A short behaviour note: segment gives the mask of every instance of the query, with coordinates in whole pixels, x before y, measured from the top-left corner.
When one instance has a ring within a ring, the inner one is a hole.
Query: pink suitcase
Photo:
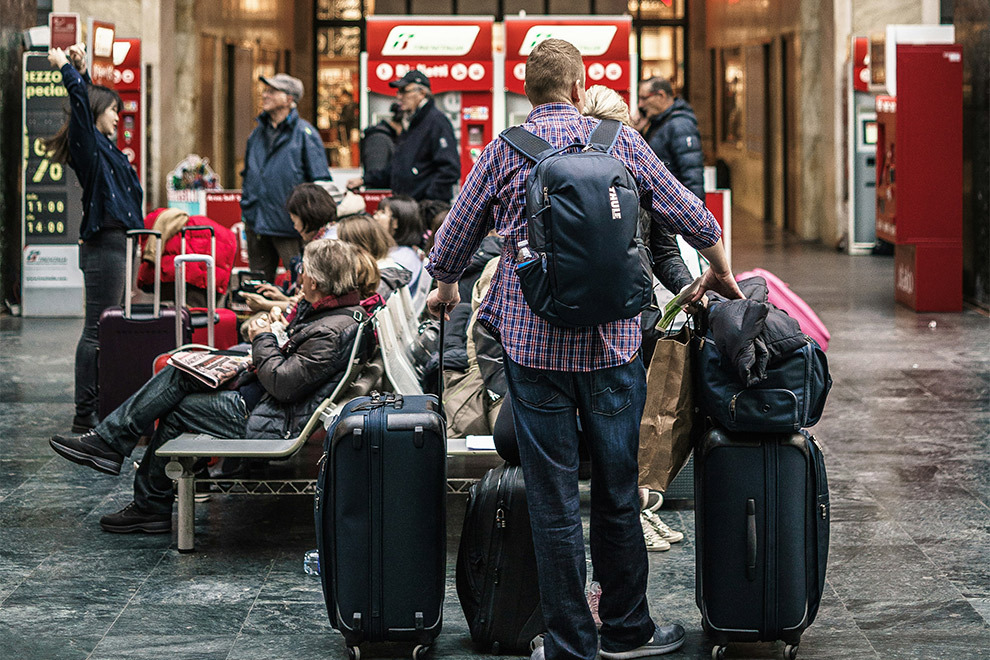
[[[756,269],[735,275],[738,281],[755,276],[761,276],[766,280],[768,287],[768,298],[769,302],[785,312],[790,316],[798,321],[802,331],[815,340],[819,344],[823,351],[827,351],[830,334],[824,324],[808,304],[790,289],[788,285],[771,272],[761,268]]]

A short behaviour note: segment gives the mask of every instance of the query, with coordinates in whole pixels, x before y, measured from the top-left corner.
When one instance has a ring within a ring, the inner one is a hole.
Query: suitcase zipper
[[[491,542],[494,547],[494,552],[490,552],[490,563],[492,567],[492,579],[490,583],[486,580],[485,606],[483,610],[485,618],[483,622],[483,638],[487,644],[493,642],[494,614],[496,602],[496,596],[500,579],[500,569],[504,540],[504,531],[507,525],[506,520],[506,499],[505,489],[507,489],[507,471],[515,468],[509,468],[500,475],[496,490],[498,496],[497,507],[495,515],[493,532]]]
[[[384,614],[381,610],[384,597],[383,572],[383,525],[381,500],[383,456],[382,446],[385,421],[384,408],[380,406],[373,409],[367,418],[373,429],[369,439],[369,461],[371,469],[371,495],[369,503],[369,529],[371,537],[372,559],[372,574],[369,586],[371,591],[369,631],[373,639],[380,640],[384,638]]]

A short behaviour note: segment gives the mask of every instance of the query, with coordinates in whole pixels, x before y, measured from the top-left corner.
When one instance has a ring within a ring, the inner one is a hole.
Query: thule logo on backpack
[[[614,186],[610,186],[609,189],[609,196],[611,212],[611,216],[613,220],[621,219],[621,209],[617,193]]]

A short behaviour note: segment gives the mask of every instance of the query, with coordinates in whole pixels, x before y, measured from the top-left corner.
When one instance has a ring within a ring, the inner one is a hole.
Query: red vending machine
[[[507,126],[523,123],[532,108],[524,92],[526,59],[536,44],[547,38],[558,38],[571,42],[581,53],[586,69],[586,86],[603,85],[617,91],[629,103],[632,83],[632,66],[629,47],[631,27],[631,16],[542,16],[510,17],[505,17],[505,122]]]
[[[877,236],[895,244],[895,299],[917,311],[938,312],[962,311],[962,53],[960,45],[899,45],[896,52],[896,97],[882,96],[877,99],[878,132],[877,139]]]
[[[413,69],[421,70],[430,80],[435,104],[451,121],[461,154],[462,182],[484,148],[493,138],[493,108],[494,92],[492,36],[494,17],[396,16],[367,18],[367,52],[362,72],[365,83],[362,93],[361,106],[362,128],[375,124],[388,115],[390,105],[396,101],[396,90],[388,84]]]
[[[119,116],[117,139],[117,146],[126,156],[136,171],[143,188],[145,188],[144,174],[143,125],[142,101],[143,97],[143,84],[141,50],[141,40],[137,38],[116,38],[113,47],[114,69],[114,88],[119,94],[123,103],[123,109]]]

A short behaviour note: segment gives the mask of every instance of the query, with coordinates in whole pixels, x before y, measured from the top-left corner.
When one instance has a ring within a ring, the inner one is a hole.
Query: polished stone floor
[[[819,247],[754,236],[735,240],[736,271],[762,265],[780,275],[817,310],[833,334],[828,354],[835,384],[822,422],[813,430],[824,444],[831,486],[833,519],[828,584],[818,621],[804,634],[800,658],[971,659],[990,657],[990,322],[980,313],[917,314],[893,304],[893,258],[847,256]],[[72,360],[81,321],[0,318],[0,658],[15,660],[64,658],[317,659],[346,656],[340,637],[329,627],[318,580],[302,573],[302,554],[314,545],[310,498],[215,496],[197,508],[197,553],[179,555],[172,537],[102,534],[96,520],[130,501],[130,479],[102,475],[59,459],[48,449],[47,436],[65,428],[72,415]],[[689,510],[663,511],[664,520],[688,536],[669,552],[651,554],[650,601],[657,618],[682,622],[689,632],[685,647],[671,657],[707,658],[710,652],[694,601],[693,513]],[[451,496],[445,626],[436,646],[437,658],[475,658],[453,586],[453,568],[464,504],[464,496]],[[780,658],[780,644],[730,646],[729,658]],[[373,648],[363,655],[400,656],[404,649]]]

